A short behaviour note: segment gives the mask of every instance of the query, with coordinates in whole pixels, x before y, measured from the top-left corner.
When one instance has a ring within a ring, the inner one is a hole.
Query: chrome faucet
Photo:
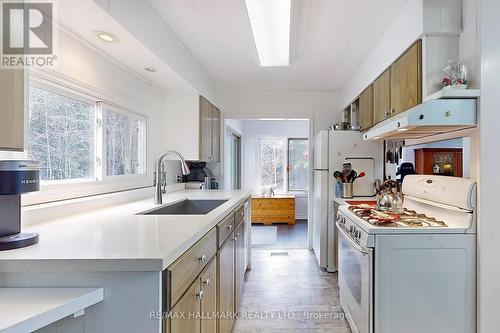
[[[156,167],[155,190],[155,199],[154,197],[155,204],[162,204],[162,198],[161,173],[162,163],[164,158],[169,155],[175,155],[180,159],[181,163],[182,174],[185,175],[191,174],[189,168],[183,156],[179,152],[172,150],[168,150],[160,155],[157,160]],[[165,179],[166,177],[166,171],[165,173]]]

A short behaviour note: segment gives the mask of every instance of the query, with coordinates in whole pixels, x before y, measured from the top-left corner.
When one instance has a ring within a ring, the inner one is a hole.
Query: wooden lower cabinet
[[[221,248],[218,253],[218,286],[217,290],[218,294],[218,303],[219,325],[219,333],[231,333],[234,323],[235,295],[235,241],[233,236],[231,235],[226,242]]]
[[[182,333],[186,332],[201,333],[217,333],[217,319],[216,315],[217,307],[217,260],[215,256],[201,274],[189,288],[188,290],[178,302],[169,314],[170,318],[167,322],[167,328],[166,332],[171,333]]]
[[[170,318],[167,325],[167,332],[169,333],[200,332],[201,320],[195,316],[201,311],[200,293],[201,289],[200,282],[196,281],[188,290],[184,296],[179,301],[170,313]]]
[[[252,223],[261,223],[265,224],[280,223],[286,223],[290,225],[295,224],[295,196],[280,195],[280,196],[269,197],[253,196],[252,199]]]
[[[202,297],[201,298],[201,311],[202,315],[201,320],[201,333],[216,333],[217,331],[217,259],[215,256],[211,263],[207,267],[200,277]]]
[[[235,231],[235,312],[238,313],[240,312],[240,306],[243,292],[245,272],[246,272],[246,262],[245,239],[246,235],[244,222],[241,222]]]

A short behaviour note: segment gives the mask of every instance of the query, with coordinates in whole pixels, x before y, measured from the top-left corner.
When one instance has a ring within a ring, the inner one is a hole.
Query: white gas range
[[[354,333],[435,333],[472,333],[476,331],[476,221],[475,216],[476,186],[474,181],[462,178],[414,175],[405,177],[403,187],[405,212],[389,223],[380,223],[369,210],[344,206],[340,207],[336,225],[339,230],[339,283],[342,305]]]

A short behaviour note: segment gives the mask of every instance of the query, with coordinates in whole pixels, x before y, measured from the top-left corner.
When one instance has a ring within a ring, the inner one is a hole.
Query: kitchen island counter
[[[163,201],[165,206],[185,199],[212,200],[229,200],[206,215],[137,215],[140,213],[160,206],[154,204],[151,198],[88,212],[84,214],[70,216],[47,222],[27,226],[23,230],[27,232],[36,232],[40,234],[40,242],[35,245],[20,249],[0,252],[0,272],[42,272],[151,271],[159,272],[165,269],[209,231],[228,214],[250,197],[250,192],[237,190],[233,191],[181,190],[164,195]]]

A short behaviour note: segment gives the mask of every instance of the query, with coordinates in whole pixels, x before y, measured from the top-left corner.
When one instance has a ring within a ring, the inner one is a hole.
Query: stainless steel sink
[[[209,213],[229,200],[191,200],[187,199],[176,203],[160,207],[146,212],[140,213],[140,215],[205,215]]]

